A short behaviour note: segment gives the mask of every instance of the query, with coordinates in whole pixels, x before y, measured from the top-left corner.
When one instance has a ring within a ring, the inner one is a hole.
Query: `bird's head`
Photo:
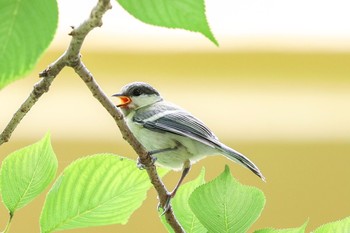
[[[158,91],[148,84],[147,83],[139,82],[134,82],[124,86],[121,90],[121,92],[113,95],[114,97],[118,97],[119,98],[121,102],[116,106],[119,107],[125,111],[135,110],[136,109],[152,104],[162,100],[162,98],[158,92]]]

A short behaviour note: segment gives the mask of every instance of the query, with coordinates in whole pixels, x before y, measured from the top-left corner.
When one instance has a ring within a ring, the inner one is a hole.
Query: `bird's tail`
[[[255,174],[261,178],[264,182],[266,182],[265,178],[262,174],[258,167],[246,157],[242,154],[225,145],[222,144],[217,148],[223,152],[222,154],[227,157],[227,158],[244,166],[250,170]]]

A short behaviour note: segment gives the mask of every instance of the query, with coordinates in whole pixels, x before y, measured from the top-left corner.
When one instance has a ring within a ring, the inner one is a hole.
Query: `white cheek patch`
[[[131,101],[130,107],[132,106],[136,108],[146,106],[154,103],[158,101],[159,101],[160,97],[156,95],[139,95],[141,96],[136,96],[132,97],[132,103]]]

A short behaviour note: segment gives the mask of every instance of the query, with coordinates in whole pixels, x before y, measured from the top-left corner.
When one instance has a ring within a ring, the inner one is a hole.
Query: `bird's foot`
[[[173,194],[171,193],[167,193],[167,198],[165,204],[162,206],[160,202],[159,202],[157,207],[158,213],[161,208],[164,211],[161,214],[162,217],[170,208],[171,207],[170,202],[173,197]]]
[[[146,168],[146,165],[142,163],[140,157],[137,158],[137,162],[136,164],[139,169],[142,170]],[[157,158],[150,155],[148,156],[151,156],[152,164],[153,166],[154,164],[157,159]]]
[[[146,166],[140,161],[140,157],[137,158],[137,164],[136,162],[137,168],[139,168],[141,170],[145,169]]]

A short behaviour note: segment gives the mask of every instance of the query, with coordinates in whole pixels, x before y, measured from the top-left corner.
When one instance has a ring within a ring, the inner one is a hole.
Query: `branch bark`
[[[89,18],[82,23],[79,27],[73,29],[70,34],[72,38],[68,47],[64,54],[38,75],[42,78],[35,86],[31,94],[14,115],[10,122],[0,136],[0,145],[3,143],[8,141],[12,133],[26,114],[44,93],[48,91],[52,82],[64,67],[68,66],[73,68],[78,75],[85,83],[93,95],[109,113],[114,119],[122,134],[124,139],[131,145],[140,158],[140,162],[144,164],[150,180],[157,192],[161,206],[165,205],[167,198],[167,191],[163,183],[159,177],[156,168],[153,163],[152,159],[147,153],[145,149],[137,140],[131,132],[125,122],[122,114],[107,97],[89,71],[81,60],[80,51],[84,41],[89,32],[95,28],[102,26],[102,18],[106,11],[112,8],[109,0],[99,0],[97,4],[92,10]],[[185,232],[174,215],[171,206],[165,214],[168,223],[173,228],[175,232]]]
[[[124,139],[130,144],[138,155],[140,159],[141,163],[145,165],[145,168],[149,176],[150,180],[157,192],[159,200],[161,206],[165,205],[167,198],[167,194],[168,192],[163,183],[159,177],[155,166],[153,163],[152,159],[147,153],[145,149],[138,141],[131,132],[125,122],[122,113],[118,110],[101,89],[96,81],[80,59],[79,63],[72,67],[75,71],[85,83],[90,90],[93,95],[102,105],[110,114],[116,122],[122,134]],[[183,228],[177,220],[170,204],[170,208],[165,212],[165,216],[169,225],[173,228],[176,233],[184,232]]]
[[[53,77],[48,77],[47,79],[43,79],[38,82],[38,83],[34,85],[32,92],[30,94],[24,102],[16,112],[1,134],[0,135],[0,145],[1,145],[9,140],[13,132],[18,125],[24,117],[34,105],[43,94],[48,91],[51,84],[53,80]]]

